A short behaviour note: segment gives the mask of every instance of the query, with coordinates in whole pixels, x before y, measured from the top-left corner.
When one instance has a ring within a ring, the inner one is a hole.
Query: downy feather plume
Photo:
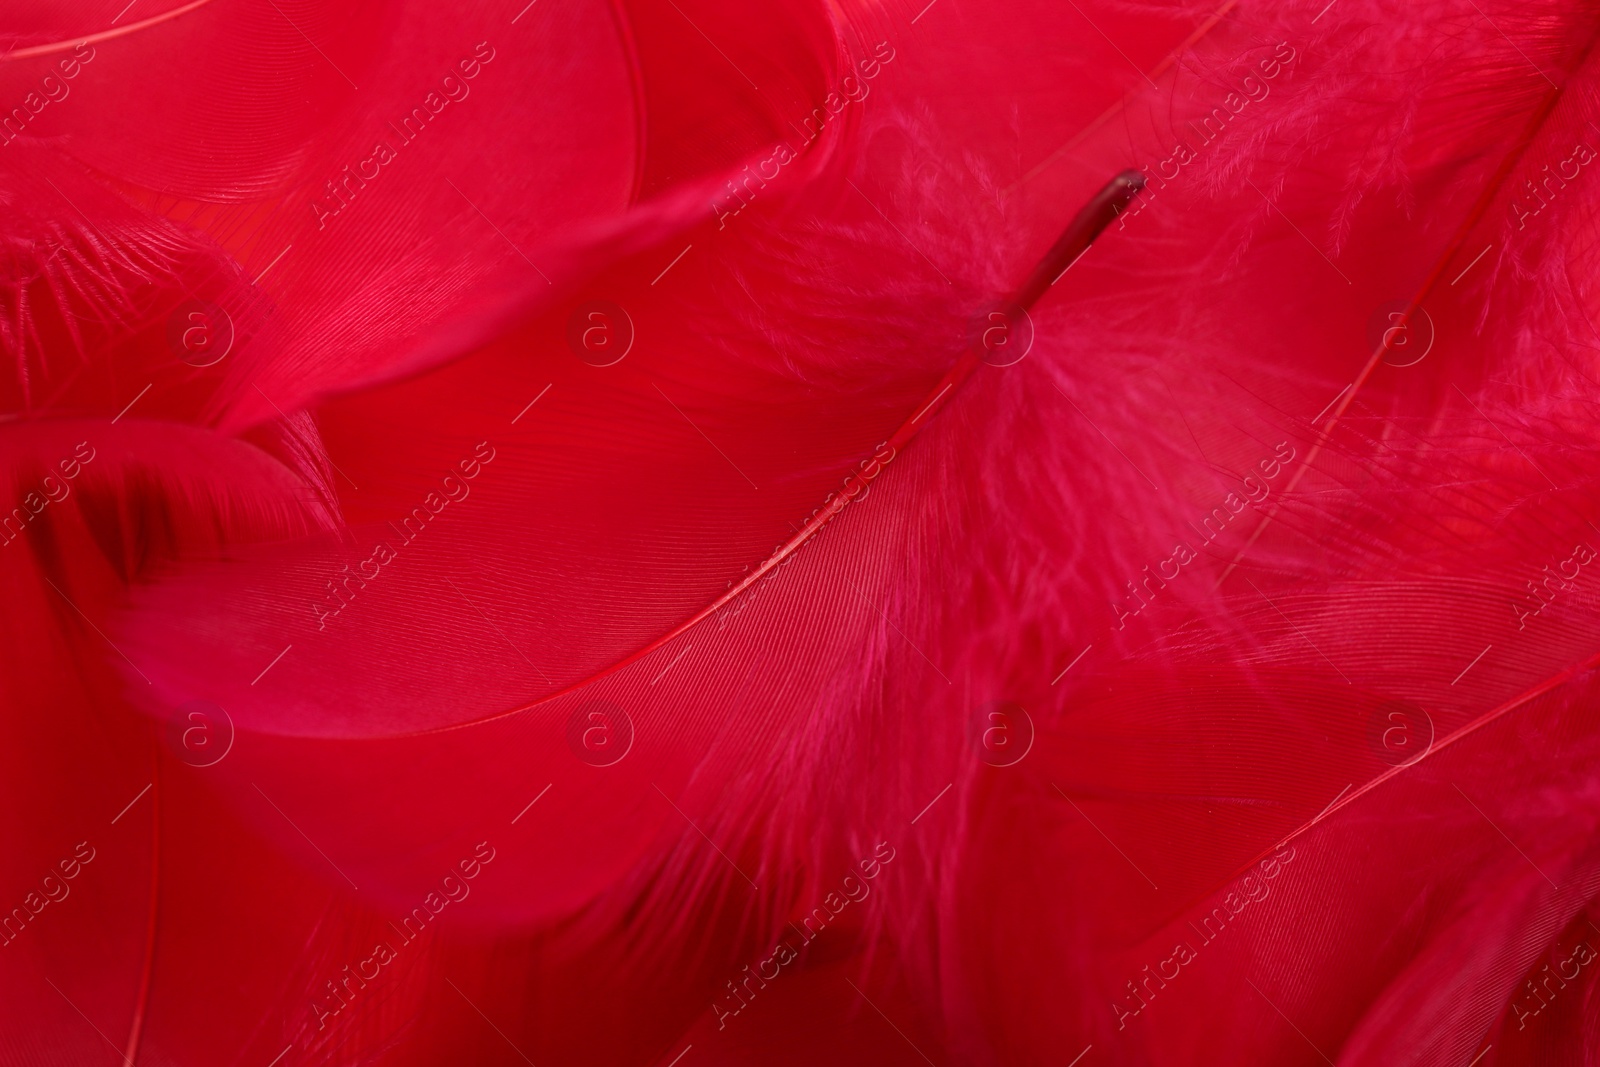
[[[716,0],[320,4],[300,0],[20,3],[0,28],[0,586],[5,596],[0,1055],[6,1063],[481,1064],[1592,1064],[1600,1053],[1600,486],[1596,482],[1596,211],[1600,204],[1600,3],[1309,1],[719,4]]]

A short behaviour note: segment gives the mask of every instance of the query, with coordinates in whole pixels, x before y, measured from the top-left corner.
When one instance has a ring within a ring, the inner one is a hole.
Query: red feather
[[[0,585],[7,595],[6,750],[0,1047],[7,1062],[314,1064],[555,1063],[1590,1064],[1600,1050],[1600,887],[1593,404],[1600,4],[1423,3],[894,5],[625,0],[612,4],[121,0],[74,10],[25,2],[0,33],[0,337],[13,372],[0,383]]]

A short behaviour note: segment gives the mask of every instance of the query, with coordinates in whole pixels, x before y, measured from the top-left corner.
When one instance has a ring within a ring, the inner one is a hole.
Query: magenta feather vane
[[[497,1064],[727,1067],[743,1064],[1586,1067],[1600,1060],[1600,11],[1592,0],[1076,0],[775,0],[756,6],[709,0],[351,0],[13,0],[0,19],[0,660],[0,1063],[143,1067]]]

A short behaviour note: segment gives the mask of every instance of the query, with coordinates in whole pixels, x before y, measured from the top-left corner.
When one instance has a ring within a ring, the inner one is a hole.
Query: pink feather
[[[781,3],[757,9],[697,0],[573,4],[138,0],[69,9],[23,2],[0,31],[0,337],[13,372],[0,381],[0,587],[6,591],[4,873],[0,875],[0,1057],[9,1062],[308,1064],[554,1063],[1591,1064],[1600,1050],[1600,734],[1596,730],[1595,288],[1600,4],[1398,3]]]

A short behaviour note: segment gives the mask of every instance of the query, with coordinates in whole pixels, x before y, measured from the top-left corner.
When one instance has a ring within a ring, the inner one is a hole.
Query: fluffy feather
[[[110,968],[66,967],[56,1003],[25,981],[83,953],[84,927],[36,939],[10,1031],[39,1015],[88,1050],[67,998],[132,1059],[327,1062],[541,1062],[765,1062],[796,1041],[795,1062],[1104,1062],[1579,1063],[1593,1060],[1596,912],[1594,688],[1593,500],[1593,177],[1596,5],[1076,5],[1009,4],[1002,16],[948,0],[928,9],[792,4],[764,14],[688,4],[571,7],[169,8],[102,42],[78,92],[14,143],[88,213],[82,226],[7,157],[7,349],[16,367],[7,457],[19,493],[87,430],[66,415],[117,412],[127,390],[72,382],[77,366],[156,381],[132,412],[92,431],[103,458],[0,558],[17,600],[15,750],[41,753],[61,809],[17,854],[44,870],[68,830],[150,781],[153,819],[102,867],[152,890],[86,907],[118,946]],[[1027,357],[940,392],[986,310],[1025,278],[1078,207],[1127,166],[1146,171],[1144,196],[1033,305]],[[492,36],[506,43],[400,167],[317,212],[307,199],[465,43]],[[197,285],[237,314],[246,343],[217,369],[161,359],[163,316]],[[140,741],[195,698],[225,707],[238,731],[226,760],[202,769]],[[590,366],[571,347],[573,313],[596,298],[626,309],[635,343],[620,363]],[[419,942],[386,931],[482,841],[496,854]],[[81,30],[42,14],[0,70],[8,93]],[[700,619],[839,490],[866,490],[760,581]],[[604,767],[580,741],[595,700],[629,714],[633,747]],[[982,746],[995,701],[1026,708],[1032,746],[1010,766]],[[165,74],[216,151],[165,147],[178,114],[158,86]],[[1433,348],[1410,366],[1379,342],[1395,310]],[[240,975],[229,1026],[195,1024],[173,1005],[219,1003]],[[888,461],[878,444],[932,402],[944,408]],[[343,972],[394,939],[394,969],[343,987]],[[196,69],[172,70],[176,40],[215,45]],[[295,72],[266,104],[253,97],[273,59]],[[196,103],[193,83],[229,63],[225,89]],[[61,756],[86,731],[97,738],[92,765]],[[798,122],[840,100],[815,138]]]

